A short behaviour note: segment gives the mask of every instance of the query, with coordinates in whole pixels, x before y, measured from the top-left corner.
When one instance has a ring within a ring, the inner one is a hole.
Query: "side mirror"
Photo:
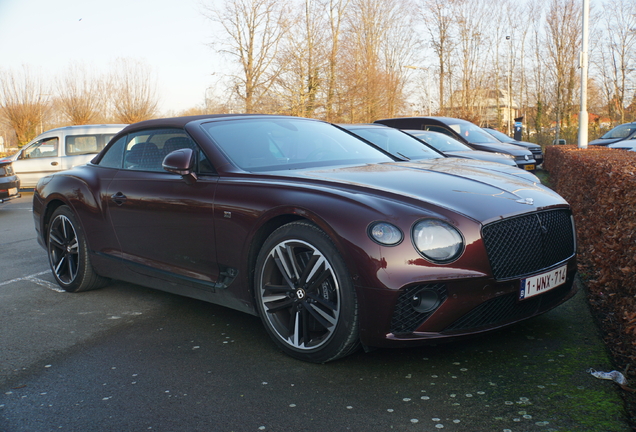
[[[168,154],[164,159],[162,165],[163,169],[169,172],[180,175],[183,177],[187,184],[192,184],[197,180],[197,176],[192,170],[194,162],[194,153],[192,149],[188,148],[181,148],[183,149],[176,150]]]

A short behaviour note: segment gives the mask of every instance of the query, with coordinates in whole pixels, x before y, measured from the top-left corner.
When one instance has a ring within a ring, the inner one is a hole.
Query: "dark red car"
[[[260,316],[273,341],[286,353],[307,361],[324,362],[347,355],[360,347],[396,347],[411,346],[495,329],[548,311],[574,295],[575,233],[569,206],[559,195],[535,182],[510,175],[454,165],[450,167],[397,161],[385,152],[331,124],[304,118],[257,115],[222,115],[153,120],[131,125],[122,130],[90,164],[43,178],[35,188],[33,206],[39,242],[47,249],[53,274],[60,286],[71,293],[97,288],[113,278],[192,297]]]

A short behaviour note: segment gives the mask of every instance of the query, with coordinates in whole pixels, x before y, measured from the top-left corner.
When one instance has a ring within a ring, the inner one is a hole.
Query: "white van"
[[[22,188],[33,188],[39,179],[52,173],[69,169],[75,166],[87,164],[109,142],[111,138],[128,125],[122,124],[101,124],[99,125],[84,125],[61,127],[44,132],[22,148],[19,152],[9,157],[13,162],[14,171],[19,176]]]

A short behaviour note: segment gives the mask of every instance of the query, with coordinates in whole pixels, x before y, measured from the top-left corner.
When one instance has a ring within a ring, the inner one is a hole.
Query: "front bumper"
[[[491,278],[477,278],[471,279],[425,282],[408,286],[396,292],[385,290],[357,287],[358,297],[361,303],[360,326],[362,343],[367,346],[376,347],[404,347],[431,344],[486,332],[510,325],[544,313],[556,307],[569,299],[577,292],[578,288],[574,282],[576,273],[576,258],[572,257],[567,263],[567,277],[565,283],[540,294],[524,300],[519,299],[521,279],[517,279],[499,282]],[[426,312],[417,311],[412,299],[425,290],[437,291],[440,301],[433,310]]]

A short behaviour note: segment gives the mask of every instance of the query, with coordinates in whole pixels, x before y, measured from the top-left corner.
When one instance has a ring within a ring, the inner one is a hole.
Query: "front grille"
[[[447,296],[446,286],[441,282],[436,284],[418,285],[409,287],[402,292],[399,297],[392,318],[390,331],[394,334],[400,334],[411,333],[416,330],[419,326],[435,312],[435,310],[424,313],[420,313],[413,308],[412,303],[412,298],[422,291],[427,290],[433,290],[438,294],[440,301],[438,307],[446,300]]]
[[[495,280],[502,280],[520,277],[547,269],[573,256],[575,248],[574,230],[570,210],[554,210],[528,214],[491,223],[483,227],[482,235]]]
[[[551,309],[559,303],[569,292],[571,288],[571,284],[567,282],[564,286],[558,287],[538,296],[532,297],[526,300],[518,301],[518,293],[512,293],[494,298],[481,304],[445,329],[444,332],[452,331],[477,329],[519,320],[544,312]]]

